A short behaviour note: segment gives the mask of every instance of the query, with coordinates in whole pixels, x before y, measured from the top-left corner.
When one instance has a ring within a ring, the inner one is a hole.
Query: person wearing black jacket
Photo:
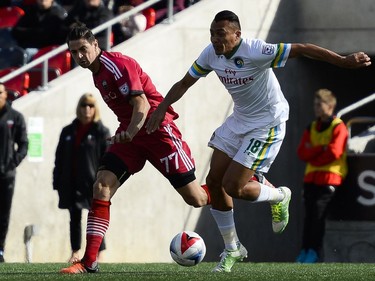
[[[49,46],[63,44],[65,41],[65,34],[62,28],[63,22],[67,15],[66,10],[60,5],[53,0],[37,0],[36,4],[30,5],[25,7],[25,15],[21,17],[17,24],[12,29],[12,35],[16,40],[19,46],[27,50],[30,60],[32,56],[38,49]]]
[[[5,242],[8,230],[10,215],[15,184],[16,168],[26,156],[28,148],[28,141],[26,129],[26,124],[22,114],[12,108],[10,103],[7,102],[7,98],[8,94],[4,84],[0,82],[0,262],[4,262],[4,250]]]
[[[58,207],[61,209],[68,209],[70,213],[70,240],[72,252],[69,262],[74,262],[78,259],[81,246],[81,229],[82,209],[90,209],[93,193],[92,187],[95,180],[100,159],[107,147],[107,140],[110,136],[110,132],[108,128],[104,126],[100,119],[99,109],[95,98],[91,93],[85,93],[79,100],[76,110],[76,118],[68,125],[62,129],[56,151],[55,164],[53,172],[53,188],[58,191],[59,199]],[[105,243],[102,243],[101,250],[105,250]]]
[[[69,12],[68,17],[65,19],[63,29],[65,27],[66,37],[73,25],[77,23],[84,23],[88,28],[92,29],[108,21],[113,18],[113,12],[104,5],[101,0],[85,0],[81,1],[77,1],[73,8]],[[106,42],[107,42],[106,32],[102,31],[96,35],[101,49],[106,50],[107,46]]]

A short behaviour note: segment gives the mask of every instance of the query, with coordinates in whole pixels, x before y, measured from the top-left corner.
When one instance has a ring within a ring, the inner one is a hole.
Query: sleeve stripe
[[[200,66],[199,66],[195,61],[191,67],[191,71],[196,75],[199,76],[203,76],[207,75],[210,71],[210,70],[205,69]]]
[[[271,66],[272,68],[276,68],[284,66],[288,56],[287,57],[287,53],[289,53],[289,44],[280,43],[279,45],[278,43],[278,48],[277,53],[275,59],[271,62]]]

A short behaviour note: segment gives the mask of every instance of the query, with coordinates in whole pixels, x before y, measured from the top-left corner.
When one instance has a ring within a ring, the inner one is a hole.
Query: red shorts
[[[139,172],[144,166],[147,160],[168,179],[171,175],[180,174],[184,174],[195,171],[195,164],[191,154],[190,149],[185,141],[182,140],[182,136],[176,125],[173,122],[162,127],[158,130],[150,134],[137,135],[130,143],[115,143],[109,147],[108,152],[115,154],[126,166],[129,174],[133,174]]]

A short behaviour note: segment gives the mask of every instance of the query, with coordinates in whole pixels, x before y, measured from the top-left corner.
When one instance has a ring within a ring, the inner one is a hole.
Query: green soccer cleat
[[[219,263],[212,271],[215,272],[231,272],[231,269],[235,263],[236,262],[241,261],[245,258],[247,257],[248,252],[245,247],[241,244],[239,244],[238,249],[239,250],[233,250],[233,251],[225,249],[221,255],[220,254],[221,259]]]
[[[274,232],[277,233],[282,233],[286,227],[288,223],[289,219],[289,204],[291,197],[291,192],[289,188],[284,186],[279,187],[284,194],[284,199],[281,201],[277,203],[271,204],[272,220],[272,227]]]

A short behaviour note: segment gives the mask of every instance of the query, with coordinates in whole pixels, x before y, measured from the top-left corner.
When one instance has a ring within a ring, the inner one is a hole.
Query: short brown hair
[[[95,41],[96,38],[95,37],[91,30],[83,23],[79,22],[75,23],[74,23],[67,37],[66,42],[68,45],[69,47],[69,42],[72,41],[81,39],[85,39],[86,40],[91,44]]]
[[[320,89],[315,92],[315,98],[316,98],[328,104],[333,106],[334,107],[336,106],[337,100],[335,96],[332,91],[331,91],[327,89]]]

